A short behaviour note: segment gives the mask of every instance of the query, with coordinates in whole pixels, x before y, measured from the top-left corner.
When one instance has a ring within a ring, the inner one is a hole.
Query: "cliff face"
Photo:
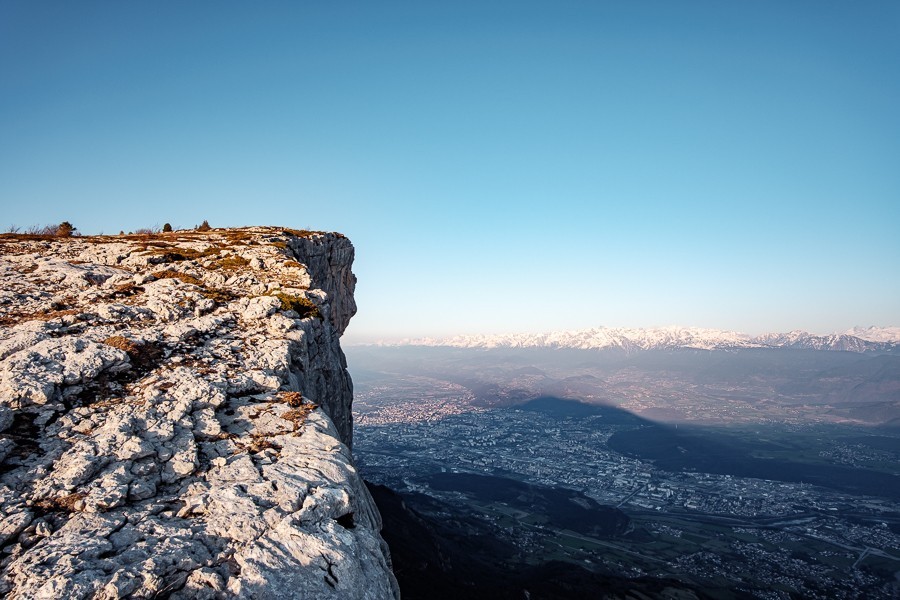
[[[178,598],[383,598],[400,597],[380,531],[381,519],[352,462],[352,386],[338,341],[354,312],[353,246],[340,235],[255,228],[134,236],[50,239],[0,235],[0,594],[13,598],[107,598],[168,596]]]

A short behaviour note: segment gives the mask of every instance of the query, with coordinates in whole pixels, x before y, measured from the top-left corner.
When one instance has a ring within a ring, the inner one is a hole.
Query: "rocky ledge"
[[[354,312],[353,246],[343,236],[277,228],[250,228],[141,235],[56,238],[0,235],[0,595],[11,598],[399,598],[381,531],[381,519],[352,462],[352,387],[338,339]]]

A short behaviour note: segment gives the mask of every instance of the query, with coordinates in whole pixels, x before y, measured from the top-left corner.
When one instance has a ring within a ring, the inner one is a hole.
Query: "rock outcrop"
[[[272,228],[252,228],[133,236],[54,238],[0,235],[0,583],[0,595],[11,598],[399,598],[381,530],[381,519],[352,462],[352,386],[338,341],[354,312],[353,246],[343,236]]]

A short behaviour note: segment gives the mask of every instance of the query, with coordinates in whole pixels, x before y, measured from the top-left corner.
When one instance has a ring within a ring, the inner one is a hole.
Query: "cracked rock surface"
[[[381,519],[352,462],[352,386],[338,340],[354,313],[353,245],[342,236],[277,228],[250,228],[147,235],[58,238],[0,235],[0,596],[11,598],[400,598],[385,545],[380,536]]]

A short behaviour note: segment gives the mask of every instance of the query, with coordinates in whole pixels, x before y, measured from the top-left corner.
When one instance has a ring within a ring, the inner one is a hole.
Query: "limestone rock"
[[[380,531],[381,519],[352,462],[352,386],[338,339],[355,311],[352,245],[343,236],[269,228],[133,236],[52,238],[0,235],[0,596],[11,598],[340,598],[379,599],[400,597]],[[309,300],[318,310],[302,319],[298,312]]]

